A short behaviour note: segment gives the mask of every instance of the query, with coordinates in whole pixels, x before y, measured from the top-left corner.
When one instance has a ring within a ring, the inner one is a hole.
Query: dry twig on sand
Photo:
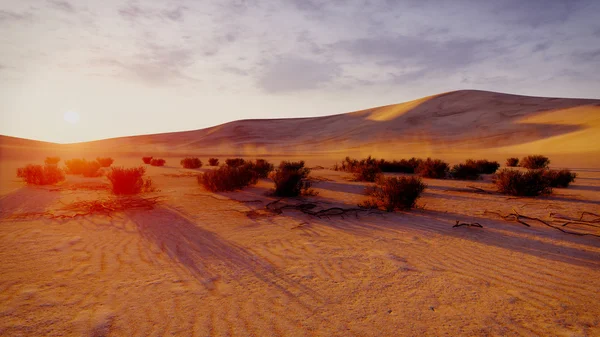
[[[315,203],[309,203],[287,204],[280,206],[274,206],[282,201],[284,199],[278,199],[271,202],[266,205],[265,208],[270,211],[279,214],[283,213],[283,210],[288,209],[298,210],[305,214],[311,215],[319,218],[333,216],[339,216],[344,217],[344,215],[352,214],[358,218],[358,212],[367,212],[367,214],[377,214],[378,212],[374,210],[370,209],[362,208],[349,208],[333,207],[316,211],[312,210],[319,206]]]
[[[520,223],[528,227],[532,227],[528,223],[522,220],[528,220],[537,221],[547,226],[558,230],[564,233],[569,234],[580,236],[589,236],[600,237],[600,235],[591,233],[587,233],[568,231],[562,228],[568,224],[574,222],[568,222],[560,226],[553,225],[546,221],[536,217],[532,217],[520,214],[515,210],[513,208],[513,213],[507,215],[503,215],[498,212],[494,212],[485,210],[483,214],[493,214],[497,215],[501,217],[507,221],[515,221]],[[588,212],[583,213],[589,214],[591,214]],[[582,217],[584,215],[582,212]]]
[[[458,227],[464,226],[471,227],[475,227],[482,228],[484,227],[480,224],[476,222],[472,223],[461,223],[460,221],[456,220],[456,224],[452,226],[453,228]]]

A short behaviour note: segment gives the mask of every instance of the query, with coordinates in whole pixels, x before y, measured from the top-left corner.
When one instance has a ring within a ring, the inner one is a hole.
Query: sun
[[[71,124],[77,124],[79,121],[80,117],[78,113],[72,110],[70,111],[65,112],[63,117],[65,121]]]

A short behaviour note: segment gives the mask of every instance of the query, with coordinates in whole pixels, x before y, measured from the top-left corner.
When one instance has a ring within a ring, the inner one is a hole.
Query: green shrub
[[[275,184],[275,189],[274,193],[276,196],[287,197],[292,197],[297,196],[303,193],[308,193],[311,185],[309,181],[306,180],[310,172],[310,169],[304,167],[305,163],[304,161],[294,162],[282,161],[279,166],[270,176]]]
[[[511,157],[506,160],[506,166],[509,167],[517,167],[519,163],[519,159],[515,157]]]
[[[65,180],[65,176],[63,171],[55,165],[44,165],[46,166],[29,164],[22,168],[17,168],[17,177],[22,178],[27,184],[40,185],[51,185]]]
[[[520,166],[529,169],[543,169],[548,168],[550,162],[549,158],[541,155],[531,155],[523,158],[520,162]]]
[[[551,187],[557,187],[564,188],[568,187],[570,183],[574,181],[577,175],[576,173],[571,173],[571,171],[566,169],[561,170],[545,170],[544,173],[545,177],[549,179]]]
[[[428,158],[421,162],[417,168],[415,172],[421,176],[426,178],[443,179],[447,177],[449,169],[449,165],[441,160]]]
[[[125,194],[136,194],[145,191],[153,191],[152,182],[149,178],[144,181],[143,177],[145,173],[145,168],[143,167],[128,168],[118,167],[113,167],[107,176],[107,177],[111,184],[113,193],[118,195]]]
[[[142,157],[143,162],[146,164],[151,164],[151,162],[153,158],[154,157],[149,156],[151,157]]]
[[[45,161],[43,162],[47,165],[57,165],[60,161],[60,157],[46,157]]]
[[[202,174],[198,175],[198,183],[205,187],[208,190],[213,192],[228,191],[232,191],[244,188],[252,184],[256,184],[258,180],[258,175],[254,169],[252,164],[246,164],[238,166],[228,166],[224,165],[214,170],[210,170]]]
[[[100,157],[96,158],[96,160],[100,165],[100,166],[105,168],[109,167],[113,164],[114,160],[111,158],[107,157],[105,158]]]
[[[165,165],[166,161],[163,159],[151,159],[150,164],[150,165],[154,166],[158,166],[161,167]]]
[[[493,183],[496,185],[498,192],[505,194],[517,196],[536,196],[545,194],[549,194],[552,192],[551,181],[546,175],[544,170],[530,170],[526,172],[522,172],[510,169],[502,169],[496,176]]]
[[[380,177],[376,185],[368,189],[367,193],[372,199],[359,206],[371,208],[384,208],[388,213],[397,209],[404,210],[410,209],[414,207],[417,200],[426,187],[426,186],[419,177],[389,177],[391,178]]]
[[[184,168],[193,169],[201,168],[203,165],[202,161],[198,158],[197,157],[189,158],[189,157],[181,160],[180,163]]]
[[[208,161],[210,166],[218,166],[219,164],[219,159],[217,158],[210,158]]]
[[[226,165],[230,167],[237,167],[243,165],[246,161],[242,158],[230,158],[226,159]]]

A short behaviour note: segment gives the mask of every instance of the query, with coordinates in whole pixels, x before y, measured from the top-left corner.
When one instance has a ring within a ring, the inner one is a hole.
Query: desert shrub
[[[256,161],[254,165],[254,169],[256,173],[257,173],[259,178],[267,178],[270,172],[274,170],[274,165],[266,160],[264,159],[256,159]]]
[[[149,156],[151,157],[142,157],[143,162],[146,164],[151,164],[151,162],[153,158],[154,157]]]
[[[415,172],[416,173],[423,177],[439,179],[443,179],[447,176],[449,169],[449,165],[441,160],[428,158],[421,162],[417,168]]]
[[[559,187],[564,188],[568,187],[570,183],[574,181],[577,175],[576,173],[571,173],[571,171],[566,169],[561,170],[545,170],[544,173],[545,177],[549,179],[551,187]]]
[[[230,167],[237,167],[243,165],[246,161],[242,158],[230,158],[226,159],[226,165]]]
[[[198,158],[194,157],[195,158],[189,158],[189,157],[181,160],[180,163],[184,168],[195,169],[202,167],[203,165],[202,161]]]
[[[107,176],[112,186],[112,190],[114,194],[136,194],[145,191],[152,191],[152,182],[149,178],[144,181],[145,168],[143,167],[126,168],[120,167],[113,167]]]
[[[519,159],[515,157],[511,157],[506,160],[506,166],[509,167],[514,167],[518,166],[519,162]]]
[[[109,167],[113,164],[114,160],[111,158],[107,157],[105,158],[99,157],[95,159],[100,165],[102,167]]]
[[[480,173],[476,165],[466,162],[468,163],[462,164],[454,165],[450,171],[450,175],[453,179],[466,180],[476,180],[480,178]]]
[[[494,161],[482,160],[473,161],[475,160],[467,160],[467,164],[475,166],[480,174],[492,174],[496,172],[500,166],[499,162]]]
[[[102,175],[102,172],[100,170],[101,166],[99,162],[95,161],[88,161],[85,159],[81,159],[75,158],[77,159],[65,160],[66,169],[66,173],[76,175],[82,175],[86,177],[97,177]]]
[[[379,163],[380,162],[370,156],[365,159],[360,160],[356,166],[355,164],[352,171],[354,174],[354,179],[358,181],[363,181],[374,182],[381,173],[381,171]]]
[[[63,171],[55,165],[44,165],[46,166],[29,164],[23,168],[17,168],[17,177],[22,178],[27,184],[42,185],[49,185],[58,183],[65,180],[65,176]]]
[[[150,165],[155,166],[164,166],[166,162],[164,159],[152,159],[151,158]]]
[[[529,169],[544,169],[548,167],[550,162],[549,158],[542,155],[531,155],[525,157],[521,159],[520,164],[520,166]]]
[[[198,183],[205,187],[207,190],[215,192],[224,191],[231,191],[244,188],[252,184],[256,184],[258,180],[258,174],[254,171],[252,163],[238,166],[228,166],[224,165],[214,170],[210,170],[202,174],[198,175]]]
[[[217,158],[210,158],[208,161],[210,166],[218,166],[219,164],[219,159]]]
[[[417,200],[426,187],[426,186],[419,177],[394,177],[386,178],[381,176],[374,187],[369,188],[367,193],[373,198],[359,206],[371,208],[384,208],[388,213],[397,209],[404,210],[413,208]]]
[[[45,161],[43,162],[47,165],[57,165],[60,161],[60,157],[46,157]]]
[[[505,194],[517,196],[536,196],[544,194],[549,194],[552,192],[551,181],[545,174],[544,170],[530,170],[526,172],[522,172],[510,169],[504,169],[497,173],[494,182],[497,188],[498,192]]]
[[[404,159],[398,161],[394,160],[392,161],[388,161],[384,159],[380,159],[379,166],[382,172],[386,172],[407,173],[411,174],[414,173],[419,164],[423,161],[414,157],[408,160]]]
[[[294,162],[282,161],[279,166],[270,176],[275,184],[275,189],[274,194],[278,196],[287,197],[292,197],[297,196],[303,193],[310,193],[309,191],[311,184],[306,179],[310,173],[310,169],[304,167],[305,163],[304,161]]]

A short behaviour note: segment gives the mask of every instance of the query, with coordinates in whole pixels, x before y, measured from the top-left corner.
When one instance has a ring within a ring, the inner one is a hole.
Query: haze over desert
[[[0,3],[0,336],[600,336],[600,79],[598,1],[333,1],[118,1],[92,2],[25,0]]]

